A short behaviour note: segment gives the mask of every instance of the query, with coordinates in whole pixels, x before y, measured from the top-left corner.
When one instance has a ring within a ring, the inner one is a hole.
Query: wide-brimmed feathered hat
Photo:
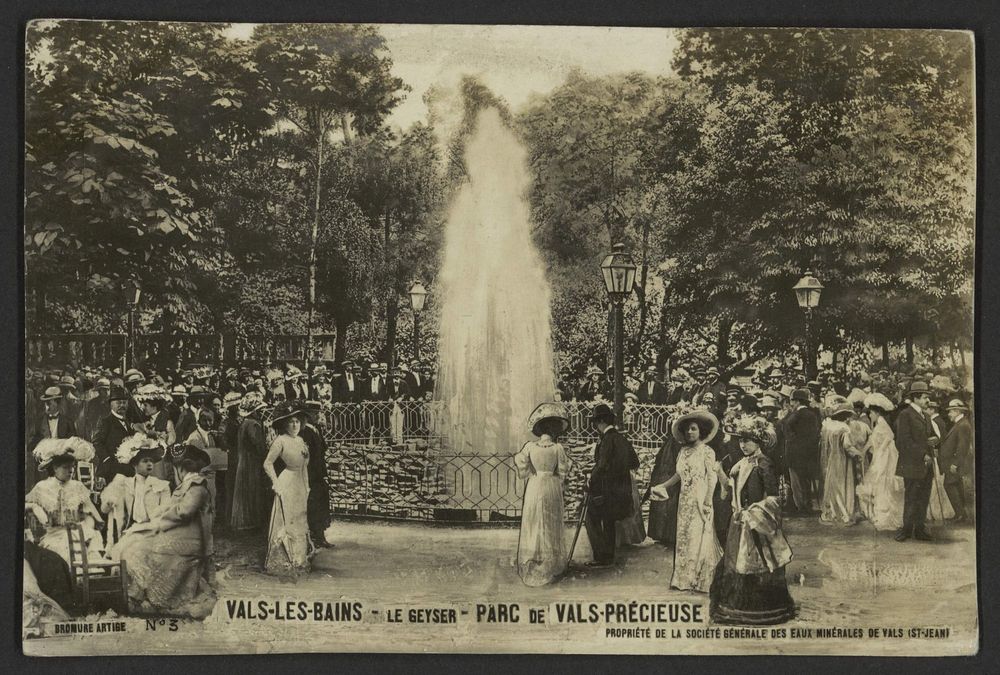
[[[274,408],[270,422],[272,427],[277,427],[281,421],[297,416],[302,415],[304,411],[292,402],[287,401],[283,401]]]
[[[146,384],[139,387],[136,391],[134,397],[139,404],[150,402],[161,402],[166,403],[171,401],[171,396],[166,391],[156,384]]]
[[[537,406],[529,416],[528,421],[528,427],[535,436],[541,436],[541,432],[538,429],[539,424],[544,421],[550,419],[557,419],[561,424],[561,433],[564,433],[569,427],[569,416],[566,408],[563,404],[556,402],[543,402]]]
[[[239,416],[246,417],[266,407],[266,403],[260,393],[256,391],[251,391],[244,395],[239,405]]]
[[[162,459],[166,448],[163,442],[141,433],[137,433],[132,436],[128,437],[118,446],[115,457],[119,463],[135,465],[144,458],[149,458],[156,462]]]
[[[760,445],[762,449],[767,449],[775,445],[777,438],[776,432],[772,424],[762,416],[748,415],[737,419],[732,433],[740,438],[756,441]]]
[[[717,435],[719,428],[719,421],[717,417],[707,410],[699,409],[690,409],[681,412],[671,423],[671,434],[677,442],[683,445],[687,443],[681,432],[682,427],[689,421],[696,421],[701,432],[701,440],[705,443],[709,442]]]
[[[33,456],[38,463],[38,469],[42,470],[48,467],[53,461],[60,457],[67,457],[75,461],[91,461],[95,455],[95,450],[92,444],[79,437],[72,437],[67,439],[44,439],[33,449]]]

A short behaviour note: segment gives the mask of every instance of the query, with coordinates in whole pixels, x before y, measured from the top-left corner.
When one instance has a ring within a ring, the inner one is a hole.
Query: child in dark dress
[[[733,513],[722,559],[717,566],[710,591],[710,611],[712,620],[717,623],[763,625],[783,623],[795,616],[795,605],[789,593],[784,569],[793,556],[781,528],[781,511],[779,499],[778,479],[771,461],[762,451],[775,443],[775,433],[771,424],[761,417],[747,417],[738,421],[736,431],[744,457],[731,470]]]

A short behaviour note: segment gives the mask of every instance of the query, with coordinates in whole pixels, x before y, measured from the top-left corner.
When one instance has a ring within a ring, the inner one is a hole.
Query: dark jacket
[[[929,423],[925,416],[910,405],[907,405],[900,410],[896,420],[895,439],[898,455],[896,475],[904,478],[919,479],[924,477],[927,472],[927,466],[924,459],[931,454],[928,438],[931,433]]]
[[[194,413],[189,406],[184,406],[181,410],[177,420],[174,424],[175,428],[175,434],[177,442],[184,442],[197,428],[197,422]]]
[[[939,461],[940,469],[948,478],[956,474],[949,474],[949,468],[953,465],[957,466],[957,476],[971,476],[974,463],[973,438],[973,430],[967,414],[965,415],[947,432],[941,444],[939,452]]]
[[[808,406],[802,406],[788,414],[783,420],[785,452],[785,457],[788,467],[804,474],[810,478],[819,476],[819,457],[820,423],[818,412]]]
[[[408,394],[415,399],[422,398],[427,390],[428,378],[422,374],[417,375],[411,371],[406,374],[404,381],[408,389]]]
[[[630,471],[639,467],[638,457],[629,440],[616,429],[611,428],[604,433],[595,449],[595,465],[590,480],[591,509],[595,516],[606,519],[620,520],[631,516],[634,509]]]
[[[110,483],[114,476],[120,473],[127,476],[134,475],[134,470],[128,465],[119,463],[115,457],[118,447],[126,437],[131,436],[132,432],[123,421],[113,415],[109,414],[101,419],[93,440],[96,453],[95,463],[97,476]]]
[[[365,383],[358,375],[352,375],[353,389],[349,389],[348,378],[346,374],[339,378],[334,390],[335,401],[343,403],[355,403],[362,400],[362,391]]]
[[[57,421],[57,434],[54,438],[64,439],[73,437],[76,433],[75,425],[73,421],[61,413],[59,413]],[[49,422],[47,415],[43,414],[37,423],[36,430],[32,445],[33,448],[37,443],[43,439],[52,438],[50,431]]]
[[[661,404],[665,403],[667,396],[666,386],[654,380],[652,383],[652,393],[650,393],[650,382],[648,381],[641,383],[637,392],[638,400],[640,404]]]

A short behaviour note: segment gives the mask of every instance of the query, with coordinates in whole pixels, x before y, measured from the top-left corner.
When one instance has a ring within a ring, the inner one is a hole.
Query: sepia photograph
[[[574,26],[322,23],[229,23],[38,19],[24,33],[23,182],[23,510],[22,649],[29,656],[177,655],[338,652],[603,654],[969,656],[979,651],[975,354],[977,147],[975,39],[971,31],[870,28],[646,28]]]

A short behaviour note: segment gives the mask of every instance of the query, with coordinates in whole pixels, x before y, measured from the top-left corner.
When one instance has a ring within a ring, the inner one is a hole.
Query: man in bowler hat
[[[631,443],[614,426],[615,416],[606,404],[599,404],[592,410],[591,421],[601,435],[595,449],[595,465],[589,481],[589,502],[586,520],[586,528],[595,559],[587,565],[595,567],[605,567],[614,564],[616,544],[616,522],[632,515],[634,507],[633,503],[630,471],[639,467],[639,461]]]
[[[896,475],[904,479],[904,500],[903,525],[895,537],[896,541],[905,541],[910,538],[926,541],[932,540],[925,526],[926,517],[934,475],[933,471],[934,449],[939,439],[933,434],[925,411],[929,400],[928,384],[920,380],[915,380],[910,383],[907,396],[909,403],[901,408],[896,420],[896,444],[898,452]]]

